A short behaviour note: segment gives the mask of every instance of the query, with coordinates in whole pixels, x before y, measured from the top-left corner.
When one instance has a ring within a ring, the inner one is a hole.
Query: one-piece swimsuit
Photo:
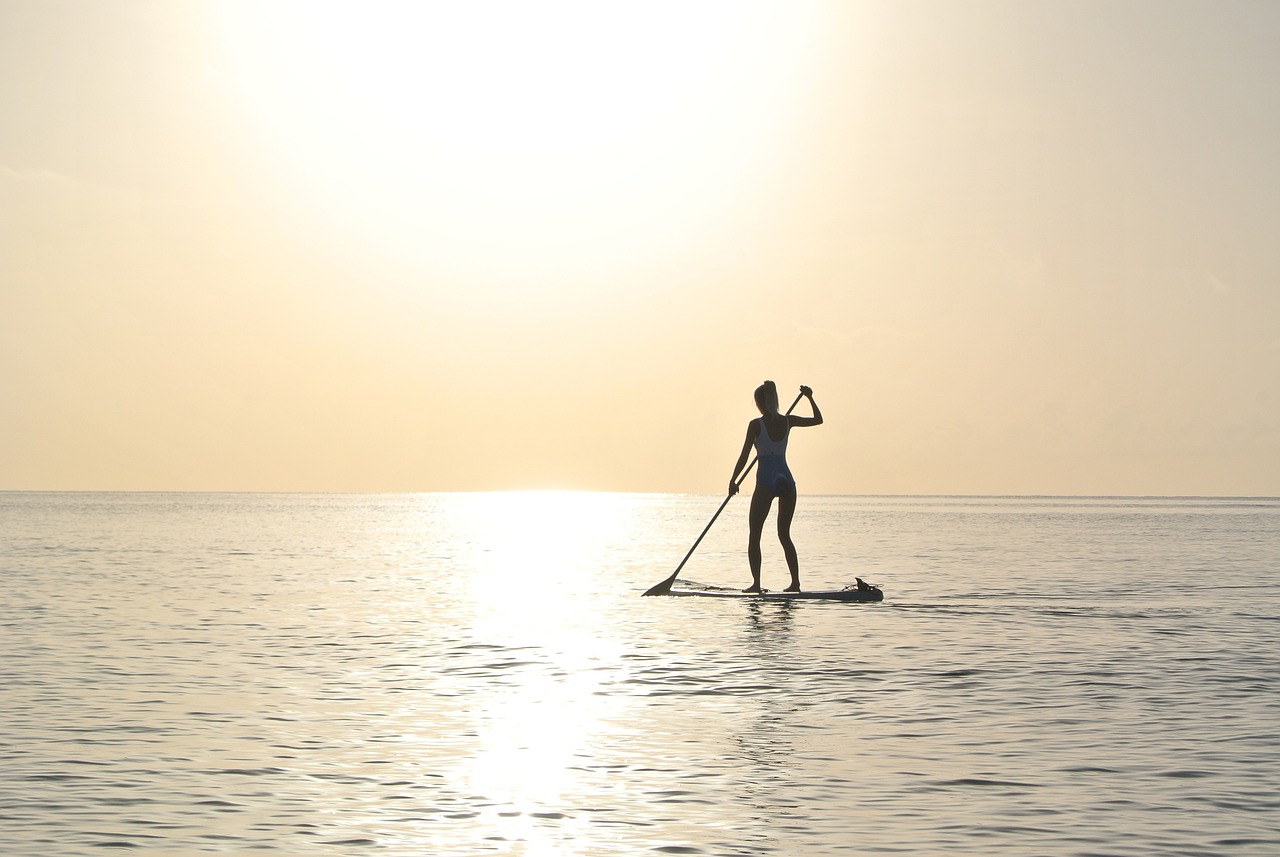
[[[758,458],[756,489],[775,497],[794,492],[796,488],[794,480],[786,461],[785,456],[790,427],[789,420],[781,440],[774,441],[769,435],[765,421],[762,417],[757,420],[759,428],[754,444]]]

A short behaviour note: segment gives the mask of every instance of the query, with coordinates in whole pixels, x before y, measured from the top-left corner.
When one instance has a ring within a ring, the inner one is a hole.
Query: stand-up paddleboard
[[[827,590],[792,592],[765,590],[761,592],[746,592],[731,588],[709,586],[683,581],[672,587],[667,594],[671,596],[732,598],[772,601],[814,600],[868,603],[882,601],[884,596],[883,591],[877,586],[859,581],[859,586],[851,586],[838,590]]]

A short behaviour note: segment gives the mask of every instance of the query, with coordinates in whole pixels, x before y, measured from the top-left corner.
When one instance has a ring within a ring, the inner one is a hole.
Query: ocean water
[[[639,597],[671,572],[718,505],[719,497],[602,494],[277,495],[0,493],[0,854],[50,857],[132,851],[160,854],[597,855],[665,854],[1280,855],[1280,499],[803,497],[794,529],[807,588],[838,588],[861,576],[884,587],[883,604],[783,603]],[[682,575],[704,583],[745,586],[745,501],[732,503]],[[780,550],[765,544],[765,586],[786,585]]]

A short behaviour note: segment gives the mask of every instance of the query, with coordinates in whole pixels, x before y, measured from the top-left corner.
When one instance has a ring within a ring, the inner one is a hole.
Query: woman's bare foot
[[[758,594],[764,592],[759,584],[754,584],[742,590],[743,593],[751,593]]]
[[[785,592],[799,593],[802,590],[798,581],[793,583],[784,589]]]

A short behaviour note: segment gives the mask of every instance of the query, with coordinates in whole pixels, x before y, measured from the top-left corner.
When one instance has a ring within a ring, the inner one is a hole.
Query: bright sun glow
[[[740,2],[347,3],[310,0],[266,4],[229,2],[224,15],[238,59],[240,84],[284,155],[324,206],[340,213],[347,227],[368,229],[389,250],[400,255],[482,254],[486,248],[522,249],[522,266],[543,253],[617,257],[620,247],[669,242],[709,217],[728,217],[735,207],[734,189],[785,127],[812,25],[808,14],[789,5]]]

